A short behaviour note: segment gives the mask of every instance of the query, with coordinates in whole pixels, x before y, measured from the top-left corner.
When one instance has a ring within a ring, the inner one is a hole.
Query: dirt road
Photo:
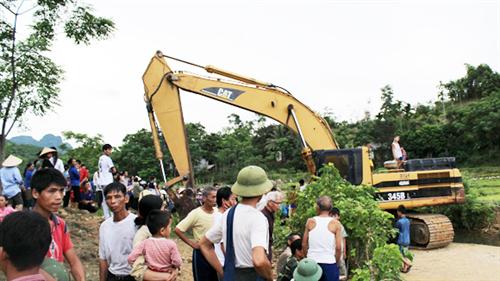
[[[414,264],[410,272],[404,276],[406,281],[467,281],[471,280],[478,281],[500,281],[500,247],[472,244],[452,243],[446,248],[427,251],[421,250],[412,250],[415,256],[414,260]]]

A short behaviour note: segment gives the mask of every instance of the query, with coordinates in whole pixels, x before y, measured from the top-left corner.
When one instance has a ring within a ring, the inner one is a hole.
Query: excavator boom
[[[200,95],[269,117],[288,127],[300,136],[303,144],[303,155],[309,158],[308,167],[311,172],[315,173],[314,163],[312,159],[311,150],[329,150],[338,148],[328,123],[321,117],[286,91],[271,84],[263,82],[209,66],[203,68],[208,72],[220,74],[232,80],[227,81],[222,79],[201,77],[196,75],[172,71],[161,52],[157,52],[150,62],[143,76],[145,91],[145,100],[148,106],[153,132],[157,130],[153,126],[157,121],[162,129],[169,151],[176,151],[171,154],[180,177],[191,179],[192,183],[193,170],[189,155],[189,151],[179,94],[179,89]]]
[[[160,147],[158,127],[160,126],[179,175],[166,183],[168,187],[183,180],[188,187],[194,185],[194,179],[180,97],[180,90],[193,93],[266,116],[288,127],[300,136],[302,147],[302,155],[311,174],[316,174],[316,167],[328,163],[333,163],[345,179],[355,185],[363,184],[372,185],[377,188],[376,195],[380,208],[387,210],[395,210],[400,204],[410,208],[461,203],[465,201],[464,188],[459,170],[454,167],[454,159],[450,161],[441,159],[415,159],[407,161],[405,169],[382,171],[374,174],[367,147],[339,149],[328,123],[311,109],[299,101],[287,91],[270,83],[264,82],[211,66],[202,66],[180,60],[179,61],[204,69],[208,73],[216,74],[221,77],[208,78],[180,71],[173,71],[168,65],[163,54],[158,51],[150,62],[143,76],[146,103],[157,157],[161,165],[163,156]],[[453,229],[449,219],[441,215],[411,214],[412,243],[418,247],[431,248],[445,246],[453,240]]]

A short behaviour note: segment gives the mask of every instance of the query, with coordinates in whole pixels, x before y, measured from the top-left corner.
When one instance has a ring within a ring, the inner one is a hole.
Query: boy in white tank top
[[[342,239],[341,226],[339,222],[331,217],[330,217],[329,213],[332,208],[332,201],[330,197],[326,196],[321,196],[317,201],[317,216],[308,219],[304,232],[303,245],[303,249],[306,253],[308,258],[315,260],[323,270],[323,273],[320,281],[339,281],[339,273],[336,261],[341,260],[341,249]]]

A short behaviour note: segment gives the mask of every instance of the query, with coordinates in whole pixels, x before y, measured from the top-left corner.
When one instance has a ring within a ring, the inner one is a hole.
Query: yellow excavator
[[[182,181],[188,186],[192,186],[194,182],[193,167],[190,158],[187,137],[180,98],[180,90],[209,98],[266,116],[288,127],[300,137],[302,148],[302,156],[306,163],[309,171],[312,175],[317,174],[317,168],[326,163],[333,163],[345,179],[356,185],[371,185],[377,188],[377,198],[380,208],[393,212],[400,205],[411,208],[461,203],[465,202],[465,195],[460,171],[455,167],[454,158],[415,159],[407,161],[404,169],[389,169],[383,172],[374,173],[367,147],[340,149],[328,124],[324,119],[281,87],[220,69],[212,66],[204,66],[167,56],[158,50],[151,60],[143,76],[145,93],[144,97],[152,130],[156,156],[160,163],[164,178],[166,181],[158,133],[160,127],[179,176],[167,182],[167,187]],[[412,245],[422,248],[435,248],[447,246],[453,239],[454,235],[452,224],[446,216],[437,214],[410,214]],[[167,64],[167,58],[201,68],[213,75],[208,77],[181,71],[173,71]]]

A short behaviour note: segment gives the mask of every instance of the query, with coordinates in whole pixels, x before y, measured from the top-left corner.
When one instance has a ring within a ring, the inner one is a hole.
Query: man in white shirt
[[[238,173],[237,180],[231,189],[234,194],[241,196],[242,200],[241,203],[233,207],[223,214],[222,223],[214,224],[212,228],[207,232],[200,242],[200,247],[207,260],[217,272],[225,280],[240,281],[265,279],[263,280],[272,280],[272,266],[266,255],[268,250],[269,236],[267,219],[256,207],[263,194],[267,193],[273,186],[272,182],[268,179],[265,171],[261,168],[257,166],[247,166]],[[214,250],[214,244],[221,242],[224,241],[225,257],[224,270],[218,259]]]
[[[110,144],[105,144],[102,148],[103,153],[100,157],[98,161],[98,168],[99,174],[97,186],[98,186],[97,190],[98,194],[100,191],[102,197],[102,190],[108,185],[113,182],[113,176],[116,172],[116,169],[110,156],[113,148]],[[111,213],[107,205],[106,200],[103,200],[102,206],[105,219],[111,217]]]
[[[130,275],[132,268],[127,259],[133,248],[133,240],[137,229],[134,222],[136,215],[128,212],[125,207],[129,199],[124,185],[118,182],[113,182],[105,187],[104,192],[105,199],[114,216],[105,220],[101,225],[99,231],[99,281],[134,281],[135,279]]]

